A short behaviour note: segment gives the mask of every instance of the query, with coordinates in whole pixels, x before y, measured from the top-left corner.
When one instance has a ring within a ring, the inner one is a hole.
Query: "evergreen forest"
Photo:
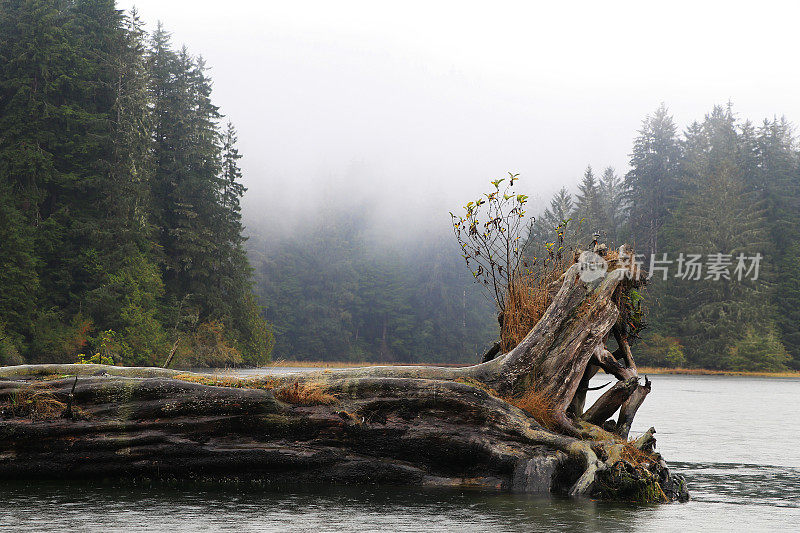
[[[211,99],[212,84],[202,58],[172,44],[169,33],[161,26],[148,35],[136,13],[123,14],[112,0],[3,0],[0,4],[0,316],[0,359],[1,363],[99,361],[130,365],[163,365],[169,359],[182,366],[256,364],[268,359],[273,340],[252,292],[251,270],[245,252],[240,203],[243,193],[236,132]]]

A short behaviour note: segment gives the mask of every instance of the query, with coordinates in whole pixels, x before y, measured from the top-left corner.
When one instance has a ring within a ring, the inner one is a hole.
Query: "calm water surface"
[[[658,448],[675,470],[686,475],[693,499],[689,503],[651,506],[611,504],[464,491],[403,490],[368,487],[294,487],[290,489],[245,489],[234,487],[165,486],[143,487],[101,484],[13,483],[0,487],[0,525],[3,531],[146,531],[159,532],[192,531],[455,531],[461,532],[482,531],[800,531],[800,415],[796,406],[800,391],[800,379],[785,379],[691,376],[653,376],[653,391],[639,412],[633,432],[642,432],[652,425],[658,430]],[[609,380],[601,376],[592,385]]]

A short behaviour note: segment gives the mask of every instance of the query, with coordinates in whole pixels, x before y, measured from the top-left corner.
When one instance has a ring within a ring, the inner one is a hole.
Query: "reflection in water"
[[[6,484],[0,487],[0,525],[4,531],[240,531],[457,531],[461,533],[479,531],[732,531],[796,530],[800,519],[800,452],[793,441],[796,435],[785,429],[799,426],[799,413],[785,409],[800,392],[800,380],[682,376],[655,376],[653,391],[639,413],[637,432],[656,425],[662,454],[673,461],[673,468],[687,477],[693,500],[686,504],[643,506],[464,491],[416,490],[350,486],[259,488],[183,485],[175,487],[31,482]]]
[[[155,532],[194,531],[460,531],[642,531],[757,530],[785,528],[800,517],[797,506],[775,512],[773,498],[779,488],[752,472],[746,493],[737,493],[734,484],[714,485],[727,469],[719,464],[715,473],[692,485],[701,497],[687,504],[657,505],[648,506],[565,500],[518,495],[455,491],[412,490],[346,486],[255,489],[201,487],[192,485],[144,487],[41,483],[13,484],[4,488],[0,516],[4,530],[25,531],[151,531]],[[684,465],[686,473],[703,470],[703,465]],[[798,489],[793,488],[796,501]]]

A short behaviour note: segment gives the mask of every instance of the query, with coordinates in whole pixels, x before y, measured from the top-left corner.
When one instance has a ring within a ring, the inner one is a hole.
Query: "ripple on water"
[[[673,463],[672,466],[675,471],[685,475],[689,481],[692,498],[697,501],[726,503],[744,505],[764,505],[778,507],[800,508],[800,469],[780,466],[730,463]]]

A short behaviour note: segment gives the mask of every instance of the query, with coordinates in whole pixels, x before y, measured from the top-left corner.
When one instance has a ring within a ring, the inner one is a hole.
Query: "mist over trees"
[[[714,107],[708,115],[681,132],[664,104],[644,120],[633,142],[629,171],[622,175],[609,166],[598,173],[589,165],[572,193],[562,186],[533,223],[526,248],[534,255],[562,232],[567,242],[586,248],[597,233],[609,246],[632,243],[646,269],[656,265],[645,296],[650,325],[636,345],[642,364],[742,370],[779,370],[799,366],[800,248],[796,242],[800,225],[800,158],[790,125],[785,118],[766,120],[759,125],[737,120],[731,105]],[[365,207],[336,210],[333,206],[320,215],[318,224],[285,240],[250,241],[258,293],[275,328],[278,357],[383,361],[472,361],[497,338],[496,309],[480,297],[480,288],[474,285],[457,250],[444,235],[427,246],[399,247],[367,235],[373,215]],[[731,279],[702,273],[686,276],[693,256],[705,262],[718,257]],[[758,279],[736,279],[737,256],[761,256]],[[533,186],[523,178],[521,188]]]
[[[279,239],[262,239],[256,228],[248,243],[256,280],[256,290],[265,307],[265,316],[273,325],[276,339],[275,358],[321,360],[396,362],[474,362],[496,335],[493,305],[474,283],[450,234],[429,236],[409,235],[406,241],[389,240],[370,231],[374,213],[365,204],[358,209],[326,208],[308,227]]]
[[[185,364],[232,364],[265,360],[272,339],[251,293],[250,268],[244,251],[239,201],[243,193],[234,128],[222,129],[219,109],[211,100],[211,82],[202,59],[192,56],[185,47],[176,51],[162,26],[148,37],[135,13],[123,15],[112,0],[5,0],[0,3],[0,132],[0,362],[74,361],[77,356],[111,358],[118,363],[141,365],[162,364],[168,355]]]
[[[236,130],[212,100],[212,82],[203,59],[173,45],[169,33],[160,25],[148,35],[136,13],[122,14],[111,0],[0,0],[0,363],[109,358],[123,364],[161,364],[170,357],[177,364],[257,364],[268,360],[274,344],[279,359],[421,362],[474,362],[498,336],[497,310],[474,281],[451,235],[440,233],[429,220],[400,220],[391,237],[372,227],[386,219],[369,197],[382,187],[375,181],[359,205],[324,202],[300,223],[277,232],[251,213],[254,225],[245,232],[240,201],[244,194]],[[633,244],[646,267],[670,265],[654,270],[646,295],[651,325],[637,344],[642,364],[746,370],[800,369],[800,153],[791,124],[782,117],[754,123],[737,119],[731,104],[717,107],[681,132],[665,104],[646,117],[634,136],[628,171],[592,165],[553,196],[531,226],[527,250],[560,240],[587,246],[597,232],[608,245]],[[732,277],[740,254],[762,257],[757,279],[687,274],[692,258],[715,259]],[[268,203],[255,208],[281,216],[283,206]],[[537,185],[524,175],[520,186],[533,196]]]

